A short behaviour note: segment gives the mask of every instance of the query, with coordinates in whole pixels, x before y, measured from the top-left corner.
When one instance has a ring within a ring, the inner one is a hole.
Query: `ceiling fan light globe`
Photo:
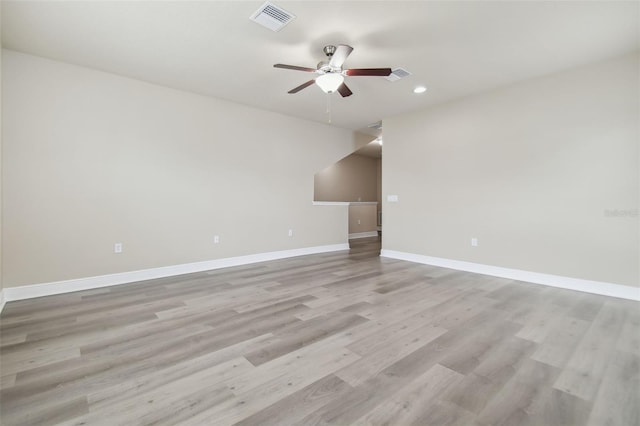
[[[341,74],[337,73],[328,73],[320,76],[315,80],[316,84],[326,93],[332,93],[336,91],[340,85],[344,82],[344,78]]]

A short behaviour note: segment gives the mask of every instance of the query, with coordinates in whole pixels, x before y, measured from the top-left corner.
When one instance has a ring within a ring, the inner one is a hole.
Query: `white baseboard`
[[[4,298],[7,302],[65,293],[111,286],[198,272],[281,259],[306,255],[345,250],[349,250],[349,245],[345,243],[272,252],[227,258],[142,270],[98,276],[16,287],[10,287],[3,290]]]
[[[594,281],[513,269],[461,261],[383,249],[380,256],[396,259],[464,271],[510,279],[561,288],[631,300],[640,301],[640,288],[604,282]]]
[[[4,290],[0,290],[0,315],[6,303],[5,294],[4,295]]]
[[[377,231],[367,231],[369,232],[353,233],[348,235],[349,240],[353,239],[364,238],[375,237],[379,236]]]

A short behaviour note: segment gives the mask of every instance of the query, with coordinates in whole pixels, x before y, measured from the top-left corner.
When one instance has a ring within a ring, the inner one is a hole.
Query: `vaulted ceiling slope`
[[[273,32],[249,20],[249,16],[262,5],[263,1],[2,1],[2,44],[7,48],[269,110],[320,122],[328,122],[327,106],[329,102],[333,125],[358,130],[379,119],[630,52],[639,49],[639,2],[593,1],[276,1],[277,5],[296,15],[295,20],[278,32]],[[283,63],[313,67],[323,58],[322,46],[342,43],[356,48],[345,64],[346,68],[402,67],[413,74],[394,83],[379,77],[346,77],[354,96],[342,98],[336,94],[329,96],[314,86],[292,96],[287,91],[309,79],[309,74],[273,68],[274,63]],[[416,85],[427,85],[428,91],[421,95],[412,94]]]

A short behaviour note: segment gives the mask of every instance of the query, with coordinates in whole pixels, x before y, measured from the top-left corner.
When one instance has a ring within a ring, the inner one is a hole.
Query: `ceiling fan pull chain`
[[[328,122],[330,125],[332,121],[331,112],[331,94],[329,93],[326,94],[327,98],[327,107],[326,112],[328,115]]]

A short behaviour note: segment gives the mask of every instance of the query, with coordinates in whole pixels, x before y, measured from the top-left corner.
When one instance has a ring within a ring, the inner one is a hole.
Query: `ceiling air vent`
[[[277,32],[296,17],[292,14],[277,6],[272,3],[267,1],[250,17],[251,20],[275,32]]]
[[[384,79],[386,79],[393,82],[401,79],[410,75],[412,74],[406,70],[402,68],[396,68],[394,69],[393,69],[391,74]]]

